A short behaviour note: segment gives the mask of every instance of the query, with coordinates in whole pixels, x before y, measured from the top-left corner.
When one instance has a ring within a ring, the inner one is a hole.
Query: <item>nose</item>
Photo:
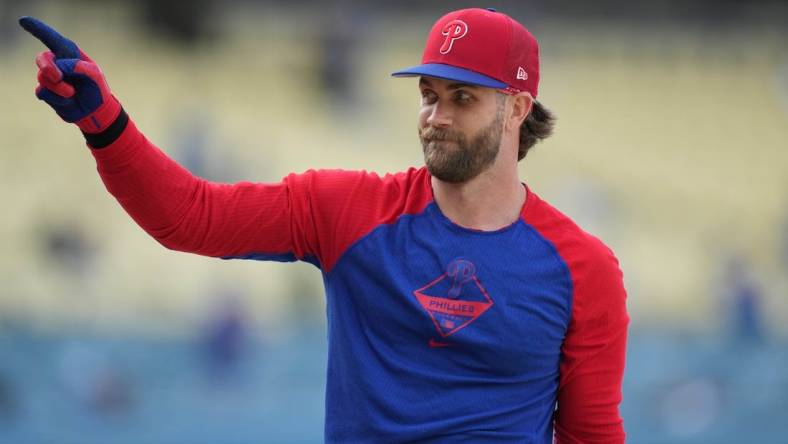
[[[441,105],[439,102],[432,105],[428,111],[428,115],[426,120],[429,125],[436,127],[447,127],[451,125],[452,121],[452,117],[450,111],[446,105]]]

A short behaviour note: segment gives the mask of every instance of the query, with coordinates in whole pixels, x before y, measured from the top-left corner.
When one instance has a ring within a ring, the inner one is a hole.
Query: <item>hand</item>
[[[100,69],[76,44],[43,22],[33,17],[23,17],[18,20],[23,28],[43,43],[50,50],[40,53],[36,58],[36,63],[39,69],[36,96],[50,105],[63,120],[76,124],[86,134],[100,133],[109,127],[121,113],[121,105],[112,94]]]

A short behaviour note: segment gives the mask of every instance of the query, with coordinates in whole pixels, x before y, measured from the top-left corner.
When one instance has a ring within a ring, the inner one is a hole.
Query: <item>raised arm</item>
[[[257,258],[283,260],[309,259],[317,250],[308,197],[309,175],[292,175],[275,184],[238,183],[233,185],[212,183],[194,176],[149,142],[128,117],[112,93],[99,67],[73,42],[39,20],[25,16],[19,20],[21,26],[49,48],[35,59],[39,69],[36,96],[51,106],[63,120],[76,124],[82,132],[97,162],[98,170],[107,188],[140,226],[162,244],[172,249],[219,257],[238,257],[253,256]]]

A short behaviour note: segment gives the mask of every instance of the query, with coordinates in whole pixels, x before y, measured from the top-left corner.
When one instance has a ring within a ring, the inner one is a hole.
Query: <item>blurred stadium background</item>
[[[632,322],[622,407],[629,443],[786,443],[788,433],[788,7],[786,1],[502,1],[485,3],[422,1],[381,2],[257,1],[0,1],[0,198],[4,206],[0,227],[0,443],[316,443],[322,440],[325,339],[325,316],[320,274],[310,265],[215,260],[166,251],[138,228],[103,188],[79,133],[34,98],[35,56],[43,48],[16,25],[18,15],[36,15],[78,42],[102,67],[114,92],[147,136],[198,175],[220,181],[276,181],[288,173],[322,166],[392,172],[423,163],[415,129],[418,96],[415,80],[389,79],[389,72],[418,62],[429,25],[444,12],[466,6],[495,6],[524,22],[542,42],[541,101],[559,116],[556,134],[529,154],[520,171],[531,187],[614,248],[625,272]]]

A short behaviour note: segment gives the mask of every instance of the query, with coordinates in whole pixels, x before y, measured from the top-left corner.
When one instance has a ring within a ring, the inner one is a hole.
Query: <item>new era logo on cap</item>
[[[427,76],[447,79],[487,87],[500,89],[506,93],[529,92],[533,97],[537,96],[539,77],[539,49],[537,41],[525,27],[505,14],[485,9],[472,8],[450,12],[439,19],[434,25],[428,37],[422,59],[423,64],[392,73],[393,76]]]

